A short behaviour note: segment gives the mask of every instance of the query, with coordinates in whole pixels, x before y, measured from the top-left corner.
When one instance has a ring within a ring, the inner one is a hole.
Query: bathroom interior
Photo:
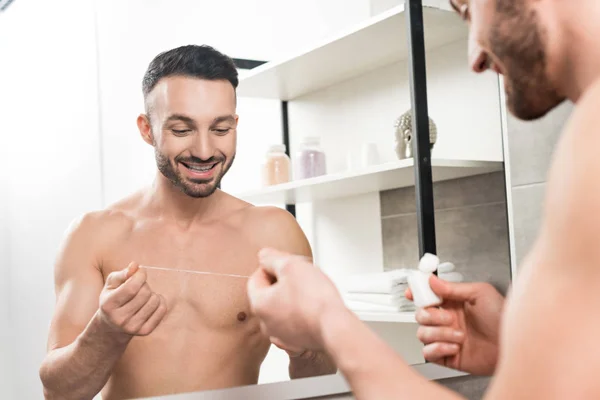
[[[38,370],[45,354],[48,329],[54,306],[53,265],[66,228],[79,215],[105,207],[153,181],[156,168],[153,150],[141,142],[134,120],[144,107],[139,83],[150,59],[163,50],[186,44],[208,44],[236,59],[258,62],[240,69],[238,142],[235,163],[222,181],[221,190],[254,204],[292,209],[313,250],[315,263],[337,283],[392,270],[415,269],[419,259],[418,209],[410,128],[412,107],[406,13],[403,0],[228,0],[216,1],[175,0],[13,0],[0,13],[0,131],[4,140],[0,150],[0,399],[43,399]],[[444,0],[423,0],[428,111],[429,115],[437,256],[456,265],[446,276],[447,280],[491,283],[504,294],[518,274],[518,266],[535,237],[539,224],[547,171],[553,145],[573,106],[565,104],[538,122],[519,122],[506,112],[502,78],[493,73],[475,74],[467,66],[467,27]],[[350,290],[344,294],[348,307],[419,371],[471,399],[480,399],[490,379],[477,377],[424,362],[412,303],[399,295],[385,305],[364,301]],[[261,367],[258,386],[226,388],[215,393],[188,393],[165,398],[181,399],[238,398],[353,398],[341,374],[290,381],[287,354],[273,345]]]

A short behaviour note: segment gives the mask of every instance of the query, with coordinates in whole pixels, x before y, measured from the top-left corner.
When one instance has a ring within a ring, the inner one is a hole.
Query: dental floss
[[[159,270],[177,272],[181,272],[194,274],[207,275],[222,276],[238,278],[250,278],[250,276],[231,274],[218,273],[214,272],[197,271],[178,269],[166,268],[162,267],[146,266],[140,266],[140,268],[143,268],[155,270]]]

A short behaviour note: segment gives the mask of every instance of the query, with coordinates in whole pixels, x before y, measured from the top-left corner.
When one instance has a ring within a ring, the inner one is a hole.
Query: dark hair
[[[205,45],[186,45],[170,50],[161,53],[154,58],[149,65],[143,79],[142,88],[144,100],[161,79],[172,76],[179,76],[190,77],[209,80],[228,80],[236,90],[238,83],[238,73],[235,64],[231,58],[221,53],[212,47]]]

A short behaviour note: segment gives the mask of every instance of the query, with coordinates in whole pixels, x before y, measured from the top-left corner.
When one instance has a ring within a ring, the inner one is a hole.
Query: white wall
[[[7,344],[15,351],[9,363],[15,394],[24,399],[38,399],[42,397],[38,370],[45,353],[47,330],[54,303],[53,282],[53,262],[64,231],[70,221],[79,214],[100,206],[100,169],[98,149],[99,140],[96,83],[96,65],[91,3],[85,0],[17,1],[9,7],[0,24],[0,46],[2,62],[0,66],[1,85],[0,96],[2,146],[8,153],[0,158],[1,168],[8,174],[2,185],[3,197],[6,203],[7,220],[3,225],[7,231],[1,243],[10,245],[10,263],[2,263],[1,279],[8,278],[12,338]],[[7,396],[0,391],[0,398],[18,398]]]
[[[10,295],[9,291],[10,287],[9,262],[10,262],[7,219],[8,217],[8,186],[7,182],[9,172],[5,165],[5,161],[8,155],[7,150],[8,146],[0,145],[0,397],[10,398],[13,394],[12,363],[12,334],[10,316]],[[4,127],[3,118],[9,104],[8,98],[0,95],[0,135],[5,131]],[[4,75],[2,66],[0,63],[0,88],[5,87],[8,78]],[[2,59],[7,51],[5,41],[0,40],[0,59]],[[0,32],[2,32],[1,28],[4,23],[6,14],[0,12]]]
[[[11,366],[13,357],[11,344],[13,340],[10,319],[10,285],[9,264],[10,260],[8,236],[7,215],[8,210],[7,197],[8,192],[7,187],[8,172],[3,163],[0,166],[0,396],[12,399],[13,389],[12,370]],[[6,146],[0,146],[0,160],[4,160],[7,155]],[[0,87],[3,87],[3,78],[0,71]],[[0,97],[0,111],[5,105]],[[2,119],[0,116],[0,133],[2,130]],[[3,22],[0,14],[0,24]],[[3,52],[0,47],[0,56]]]
[[[144,1],[140,0],[122,1],[111,0],[98,2],[99,38],[102,123],[104,155],[105,202],[110,203],[130,193],[134,189],[148,183],[154,174],[155,166],[152,149],[141,142],[134,120],[143,109],[141,90],[141,79],[149,62],[159,52],[185,44],[209,44],[233,57],[263,60],[272,60],[342,28],[368,17],[369,7],[367,0],[355,0],[351,2],[340,0],[319,1],[237,0],[218,1],[170,0]],[[240,117],[238,157],[223,185],[224,189],[230,191],[244,190],[260,184],[260,163],[268,145],[281,142],[280,105],[278,101],[240,98],[238,110]]]

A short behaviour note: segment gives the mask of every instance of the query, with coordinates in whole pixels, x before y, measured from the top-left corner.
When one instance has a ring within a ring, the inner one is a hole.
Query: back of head
[[[205,45],[186,45],[163,52],[156,56],[149,65],[143,79],[142,89],[145,100],[160,80],[167,77],[178,76],[209,80],[225,80],[229,81],[235,90],[239,82],[237,69],[232,59],[224,54],[209,46]]]

